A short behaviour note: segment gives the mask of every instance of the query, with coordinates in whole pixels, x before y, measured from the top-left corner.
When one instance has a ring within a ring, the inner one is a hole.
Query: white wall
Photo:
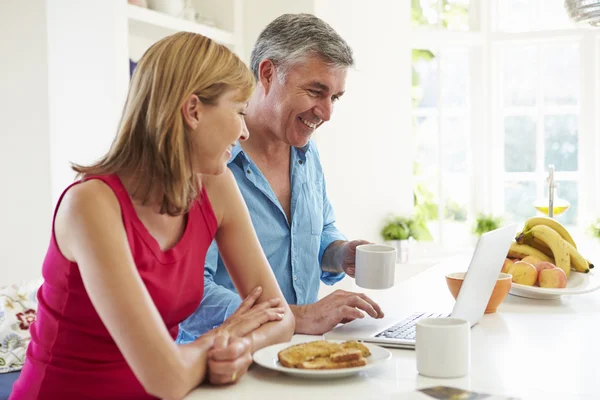
[[[127,34],[126,0],[31,0],[27,1],[0,1],[0,124],[0,174],[3,191],[0,200],[2,215],[0,226],[0,285],[38,277],[50,238],[53,209],[59,195],[74,178],[69,162],[90,163],[106,152],[113,139],[125,97],[128,83],[128,65],[127,42],[122,40]]]
[[[129,76],[128,56],[127,31],[126,2],[121,0],[47,0],[49,5],[47,14],[48,28],[48,52],[52,190],[53,205],[62,192],[74,179],[74,173],[70,167],[70,162],[90,164],[106,153],[115,136],[118,123],[125,99]]]
[[[51,202],[50,175],[48,91],[47,80],[46,3],[42,0],[25,1],[0,1],[0,82],[0,184],[2,188],[0,199],[0,285],[35,277],[39,272],[49,239],[49,231],[52,208]]]
[[[322,127],[316,136],[326,174],[328,194],[335,207],[339,227],[350,238],[382,242],[379,232],[389,212],[409,214],[413,209],[413,139],[410,110],[411,70],[411,55],[409,42],[410,28],[410,2],[391,0],[366,1],[360,0],[317,0],[315,14],[329,23],[350,45],[354,51],[356,66],[348,75],[346,93],[336,107],[333,119]]]

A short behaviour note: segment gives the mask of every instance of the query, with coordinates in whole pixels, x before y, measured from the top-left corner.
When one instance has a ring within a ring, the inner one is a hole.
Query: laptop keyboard
[[[445,318],[450,316],[450,314],[444,313],[427,313],[419,312],[408,317],[397,324],[386,329],[374,336],[381,338],[387,338],[411,340],[416,340],[416,332],[415,330],[417,321],[424,318]]]

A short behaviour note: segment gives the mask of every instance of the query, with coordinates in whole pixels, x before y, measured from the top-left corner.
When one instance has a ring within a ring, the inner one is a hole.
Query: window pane
[[[542,49],[542,56],[544,101],[546,105],[575,105],[578,103],[579,83],[579,49],[577,45],[558,46],[546,47]]]
[[[469,31],[469,0],[447,0],[443,2],[443,8],[441,17],[443,25],[449,30],[458,31]]]
[[[504,53],[504,106],[531,106],[535,105],[538,72],[537,71],[537,54],[538,48],[530,46],[526,47],[505,48]]]
[[[456,172],[463,173],[467,172],[468,166],[468,160],[469,126],[467,117],[447,117],[442,119],[442,142],[441,146],[442,156],[442,169],[447,172]]]
[[[416,120],[416,135],[417,153],[415,158],[416,166],[415,174],[419,176],[437,176],[439,167],[438,158],[438,130],[437,117],[418,117]]]
[[[413,101],[413,106],[421,108],[433,107],[437,106],[438,72],[437,74],[437,61],[433,52],[425,49],[414,49],[412,52],[413,64],[412,79]]]
[[[412,22],[413,26],[432,25],[437,25],[439,20],[438,13],[438,0],[411,0],[412,10]]]
[[[498,12],[498,30],[505,32],[526,32],[535,29],[535,26],[537,7],[536,1],[532,0],[496,0]]]
[[[441,96],[442,106],[453,107],[466,107],[467,103],[469,88],[469,67],[468,56],[469,54],[467,49],[454,49],[441,52]]]
[[[444,201],[445,205],[444,210],[444,218],[448,220],[459,221],[467,221],[468,215],[469,205],[471,201],[471,180],[469,175],[463,174],[444,174],[443,179]]]
[[[578,118],[574,115],[551,115],[544,118],[544,131],[545,165],[554,164],[556,171],[577,171],[578,167]]]
[[[536,125],[534,121],[531,117],[523,116],[512,116],[504,118],[504,168],[506,172],[534,172],[536,169]]]
[[[534,203],[536,199],[536,183],[531,181],[527,182],[506,182],[504,189],[504,203],[505,213],[512,221],[519,222],[525,221],[529,217],[534,216],[537,212],[534,207]]]

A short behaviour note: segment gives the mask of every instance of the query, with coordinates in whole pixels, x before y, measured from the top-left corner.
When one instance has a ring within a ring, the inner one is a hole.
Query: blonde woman
[[[270,344],[289,340],[294,330],[294,318],[279,289],[254,232],[243,200],[227,164],[233,144],[249,137],[242,115],[254,85],[254,77],[241,61],[225,47],[197,34],[179,33],[154,44],[140,60],[133,77],[118,133],[110,152],[92,166],[74,166],[81,179],[66,189],[56,207],[51,241],[43,266],[44,285],[40,288],[38,318],[31,327],[31,339],[24,368],[13,389],[12,399],[108,399],[181,398],[204,380],[223,385],[237,381],[248,369],[253,351]],[[176,346],[177,325],[195,310],[203,296],[205,252],[215,238],[239,293],[246,298],[238,310],[224,325],[186,345]]]

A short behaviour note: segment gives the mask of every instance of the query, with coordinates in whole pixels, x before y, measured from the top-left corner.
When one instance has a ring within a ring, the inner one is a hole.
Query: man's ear
[[[203,111],[204,105],[200,100],[198,96],[194,94],[187,97],[183,104],[181,109],[182,115],[187,126],[192,129],[196,129],[197,128]]]
[[[259,65],[259,80],[265,91],[265,96],[269,92],[273,82],[276,76],[276,69],[274,63],[269,59],[264,59]]]

